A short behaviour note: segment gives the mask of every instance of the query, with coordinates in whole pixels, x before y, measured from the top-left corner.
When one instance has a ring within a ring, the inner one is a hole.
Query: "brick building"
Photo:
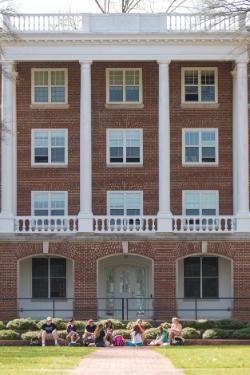
[[[75,316],[79,318],[98,317],[162,319],[176,314],[183,318],[250,318],[250,255],[248,95],[248,30],[245,21],[236,17],[219,22],[190,15],[107,15],[70,14],[66,15],[15,15],[5,19],[18,37],[4,42],[2,65],[2,108],[3,134],[1,145],[0,281],[0,319],[30,316],[39,318],[49,314],[65,317]]]

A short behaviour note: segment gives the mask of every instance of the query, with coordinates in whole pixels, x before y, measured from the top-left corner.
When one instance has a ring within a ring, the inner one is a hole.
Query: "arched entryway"
[[[177,260],[177,286],[176,290],[177,300],[177,311],[180,318],[185,319],[223,319],[232,317],[233,301],[233,264],[232,260],[226,257],[214,255],[205,255],[195,254]]]
[[[153,287],[153,259],[138,255],[127,254],[125,255],[113,255],[98,260],[97,268],[98,268],[97,276],[98,296],[98,316],[104,318],[115,318],[128,320],[138,318],[151,318],[153,315],[152,307]]]
[[[73,261],[70,259],[56,255],[48,255],[42,254],[40,255],[27,257],[19,260],[18,263],[18,308],[20,317],[31,317],[35,319],[41,319],[47,316],[52,316],[61,317],[67,319],[73,316],[74,311],[73,310],[74,285],[73,280],[74,278]]]

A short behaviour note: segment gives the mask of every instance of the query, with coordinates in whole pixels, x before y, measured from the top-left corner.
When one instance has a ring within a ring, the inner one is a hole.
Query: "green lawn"
[[[0,347],[0,375],[43,375],[47,374],[60,375],[64,375],[69,374],[70,370],[78,366],[83,357],[91,353],[95,349],[81,347],[77,348],[71,347]]]
[[[176,368],[181,368],[186,375],[250,375],[250,346],[226,346],[192,346],[176,347],[156,348],[155,350],[164,355],[171,361]]]

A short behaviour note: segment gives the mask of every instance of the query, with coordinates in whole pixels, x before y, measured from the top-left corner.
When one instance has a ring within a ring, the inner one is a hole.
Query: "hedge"
[[[145,329],[146,330],[154,327],[153,326],[150,322],[146,321],[143,321],[142,324],[144,325]],[[135,321],[132,321],[128,322],[128,323],[126,328],[130,330],[135,323]]]
[[[161,324],[162,327],[166,330],[167,330],[171,327],[171,323],[167,322],[165,322]]]
[[[130,332],[130,330],[122,329],[118,329],[120,330],[114,330],[113,332],[113,336],[117,336],[119,335],[123,337],[125,339],[131,339]]]
[[[112,324],[113,324],[113,328],[116,330],[122,329],[126,329],[126,326],[122,321],[113,319],[108,319],[104,320],[101,320],[97,322],[104,325],[107,320],[111,320]]]
[[[17,332],[13,330],[8,329],[10,330],[0,330],[0,340],[16,340],[20,339],[20,333]]]
[[[188,321],[184,320],[185,321],[181,321],[183,328],[190,327],[188,328],[193,328],[197,330],[204,331],[208,329],[216,327],[215,326],[215,322],[211,320],[206,320],[200,319],[202,320],[192,320]]]
[[[75,322],[74,320],[77,331],[84,331],[87,324],[87,322],[85,321],[76,320]]]
[[[38,328],[36,322],[30,318],[23,318],[19,319],[15,319],[8,322],[6,327],[9,329],[20,332],[20,333],[28,331],[36,330]]]
[[[233,331],[231,330],[227,330],[216,328],[214,329],[210,329],[205,331],[202,336],[203,339],[225,339],[232,338]]]
[[[182,331],[182,336],[186,339],[196,339],[200,338],[201,334],[200,335],[200,331],[196,330],[195,328],[189,327],[185,327]]]
[[[59,318],[53,318],[53,322],[56,326],[57,330],[65,330],[67,326],[67,324],[63,319]],[[46,323],[46,320],[42,320],[37,323],[37,326],[40,330],[42,327],[42,325]]]
[[[152,328],[145,330],[144,334],[144,338],[147,339],[155,339],[157,335],[157,328]]]
[[[215,322],[215,328],[224,329],[231,329],[236,330],[241,329],[246,327],[246,323],[239,320],[223,319],[225,320],[219,320]]]
[[[234,337],[232,338],[241,339],[250,339],[250,327],[246,327],[248,328],[244,328],[237,330],[234,331],[232,336]]]
[[[5,327],[4,323],[1,321],[0,322],[0,330],[3,330]]]
[[[32,338],[37,337],[38,337],[40,331],[29,331],[27,332],[22,334],[21,336],[22,340],[25,340],[30,341]]]

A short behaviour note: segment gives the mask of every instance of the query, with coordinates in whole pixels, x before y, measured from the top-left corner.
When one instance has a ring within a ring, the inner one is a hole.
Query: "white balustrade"
[[[136,233],[141,232],[148,233],[157,232],[157,220],[155,216],[139,216],[141,217],[133,216],[94,216],[94,229],[93,227],[94,232],[103,233],[112,233],[116,232],[121,233],[132,233],[130,232]]]
[[[93,33],[105,30],[106,33],[112,32],[127,32],[125,33],[151,32],[233,32],[245,29],[246,21],[244,15],[233,15],[229,16],[205,14],[182,14],[178,13],[164,14],[114,14],[104,15],[100,14],[68,13],[54,13],[50,14],[16,14],[9,16],[4,16],[4,25],[10,28],[16,32],[23,32],[27,33],[36,32],[40,33],[47,32],[89,32]]]
[[[52,233],[63,232],[65,233],[70,232],[70,233],[78,231],[78,224],[76,216],[20,216],[15,217],[15,233],[21,233],[25,234],[30,233]]]
[[[191,233],[189,232],[198,233],[206,233],[208,232],[213,233],[223,233],[232,232],[236,231],[236,219],[232,216],[173,216],[173,231],[181,233]]]

